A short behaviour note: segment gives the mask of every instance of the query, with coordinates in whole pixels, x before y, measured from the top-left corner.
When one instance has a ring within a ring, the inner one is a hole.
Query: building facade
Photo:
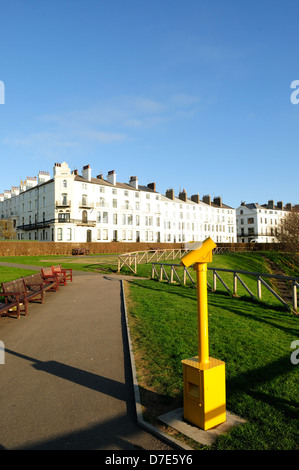
[[[281,201],[275,205],[273,200],[269,200],[267,204],[261,205],[257,203],[251,203],[247,204],[243,203],[236,209],[237,229],[237,241],[240,242],[253,242],[251,241],[262,243],[276,243],[277,239],[276,237],[282,220],[292,209],[291,204],[288,204],[284,207]]]
[[[27,240],[75,242],[108,242],[112,241],[139,242],[163,242],[180,243],[192,241],[201,241],[210,236],[217,242],[236,242],[236,210],[223,204],[220,197],[211,200],[210,196],[204,196],[202,201],[197,194],[188,199],[185,189],[176,197],[172,189],[167,190],[165,195],[157,192],[155,182],[144,186],[139,184],[137,177],[133,176],[128,183],[118,183],[115,171],[109,171],[105,180],[101,173],[94,178],[89,165],[84,166],[81,174],[76,170],[71,171],[67,163],[55,163],[52,178],[48,172],[39,172],[38,177],[32,177],[22,181],[19,187],[14,187],[0,195],[0,218],[12,220],[17,233],[17,239]]]

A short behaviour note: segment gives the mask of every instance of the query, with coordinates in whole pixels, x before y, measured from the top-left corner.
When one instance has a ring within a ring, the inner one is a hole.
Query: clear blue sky
[[[118,181],[127,182],[132,175],[137,176],[141,185],[156,182],[159,193],[173,187],[176,195],[185,187],[188,197],[193,194],[221,196],[224,203],[236,208],[243,201],[265,203],[269,200],[298,203],[298,182],[299,106],[291,103],[291,82],[299,79],[299,0],[25,0],[0,0],[0,80],[5,84],[5,103],[0,105],[0,191],[19,185],[21,179],[37,175],[39,170],[52,172],[54,163],[66,161],[72,169],[80,170],[89,163],[95,176],[115,169]]]

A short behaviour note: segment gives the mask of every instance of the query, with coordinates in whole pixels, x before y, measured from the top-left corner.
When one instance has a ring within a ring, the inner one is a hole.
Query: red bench
[[[70,268],[62,268],[61,265],[57,265],[55,266],[51,266],[53,272],[58,275],[58,278],[61,279],[61,284],[62,282],[65,286],[67,281],[72,281],[72,269]]]
[[[51,267],[47,268],[41,268],[41,275],[45,283],[49,284],[51,287],[48,289],[58,291],[59,289],[59,282],[58,277],[53,271]]]

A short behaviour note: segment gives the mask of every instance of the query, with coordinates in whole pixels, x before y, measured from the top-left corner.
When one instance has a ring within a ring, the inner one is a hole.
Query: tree
[[[295,253],[299,253],[299,210],[294,209],[286,215],[282,220],[277,236],[278,241],[280,242],[285,250]]]
[[[5,239],[12,239],[16,238],[16,232],[15,230],[13,221],[8,219],[1,219],[0,222],[0,238]]]

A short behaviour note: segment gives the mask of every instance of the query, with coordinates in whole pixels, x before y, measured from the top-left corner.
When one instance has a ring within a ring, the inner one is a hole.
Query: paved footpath
[[[0,318],[0,340],[4,342],[5,352],[5,363],[0,365],[0,449],[17,450],[166,450],[176,449],[138,425],[136,418],[132,378],[124,314],[121,297],[121,284],[119,278],[74,271],[73,282],[61,287],[59,292],[46,292],[44,304],[30,303],[29,315],[18,320],[14,318]]]

